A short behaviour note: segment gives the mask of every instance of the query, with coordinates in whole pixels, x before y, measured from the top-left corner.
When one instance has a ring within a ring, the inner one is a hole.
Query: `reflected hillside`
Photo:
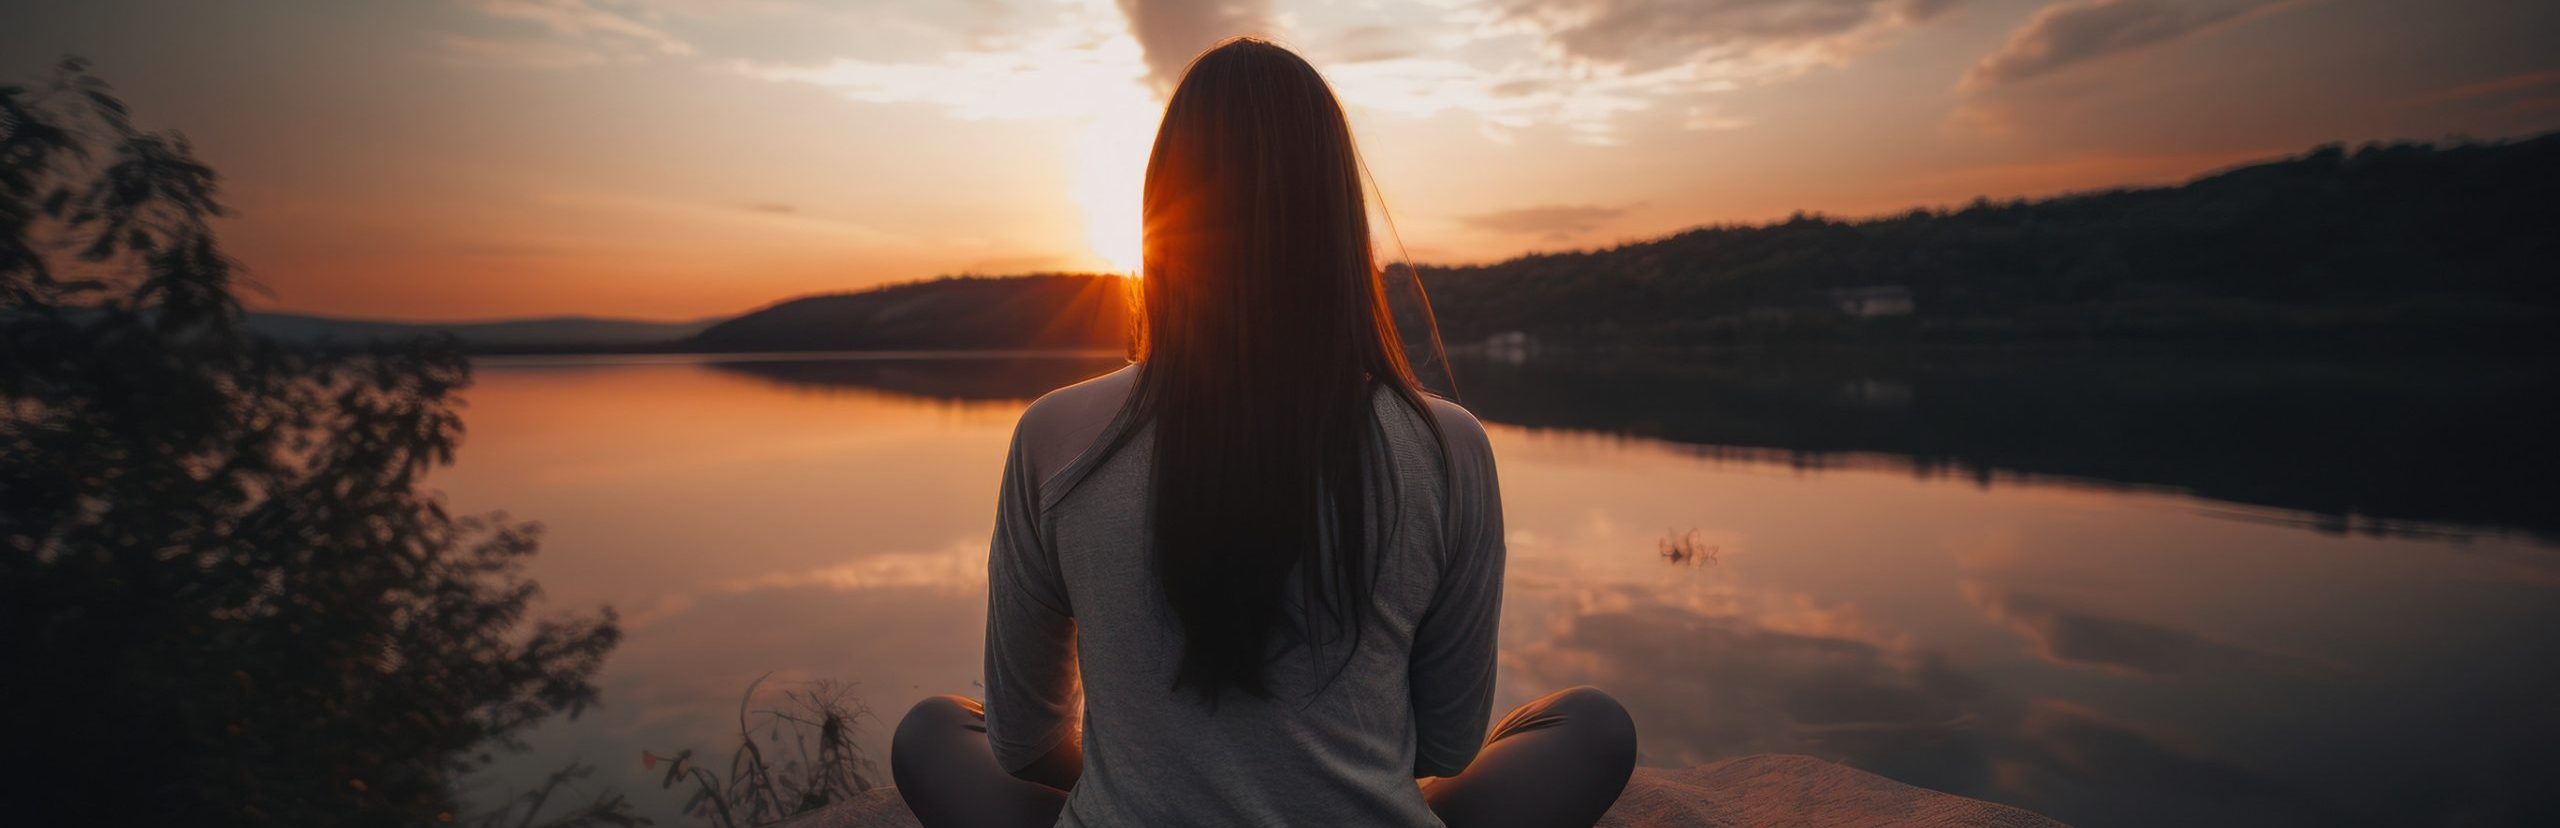
[[[2433,525],[2526,533],[2560,543],[2560,519],[2548,507],[2560,493],[2543,463],[2560,447],[2549,426],[2560,413],[2560,380],[2533,366],[2230,361],[2182,357],[2050,357],[1942,352],[1929,358],[1725,356],[1602,363],[1467,361],[1457,364],[1463,400],[1484,419],[1539,428],[1579,429],[1668,441],[1814,466],[1875,462],[1871,454],[1924,473],[2050,476],[2183,490],[2206,498],[2313,514],[2313,526],[2332,531],[2411,531]]]
[[[2220,360],[2170,355],[2118,356],[1929,351],[1923,357],[1864,350],[1824,355],[1726,353],[1680,357],[1540,360],[1516,364],[1463,356],[1454,365],[1463,403],[1487,421],[1536,428],[1580,430],[1683,444],[1705,454],[1818,468],[1880,465],[1928,474],[2065,478],[2111,485],[2173,489],[2220,501],[2305,513],[2304,526],[2334,533],[2519,532],[2560,544],[2560,519],[2546,507],[2560,492],[2540,463],[2560,451],[2547,423],[2560,416],[2560,379],[2529,365]],[[805,391],[866,390],[947,402],[1024,401],[1126,364],[1117,353],[1038,354],[825,354],[695,358],[715,370]]]
[[[978,356],[890,355],[874,357],[850,356],[815,359],[724,359],[707,363],[717,370],[806,391],[864,389],[950,402],[1028,401],[1051,390],[1103,374],[1126,364],[1125,357],[1113,351],[1028,355]]]

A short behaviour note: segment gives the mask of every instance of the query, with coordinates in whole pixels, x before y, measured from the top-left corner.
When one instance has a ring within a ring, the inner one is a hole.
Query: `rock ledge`
[[[1916,787],[1814,757],[1770,754],[1740,757],[1687,768],[1639,768],[1619,800],[1598,825],[1608,828],[1671,828],[1675,826],[1996,826],[2000,828],[2062,828],[2063,823],[2025,810]],[[912,828],[917,824],[892,788],[881,788],[789,823],[789,828]]]

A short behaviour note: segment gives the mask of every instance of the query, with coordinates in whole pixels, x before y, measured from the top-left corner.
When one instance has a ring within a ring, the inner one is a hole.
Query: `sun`
[[[1080,128],[1075,140],[1071,195],[1083,219],[1085,242],[1092,255],[1118,275],[1136,275],[1142,264],[1142,195],[1145,167],[1161,109],[1140,93],[1098,109]]]

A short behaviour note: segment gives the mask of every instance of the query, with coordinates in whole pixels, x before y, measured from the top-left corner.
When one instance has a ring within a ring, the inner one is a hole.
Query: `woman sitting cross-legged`
[[[1265,41],[1238,38],[1197,57],[1169,101],[1145,176],[1141,332],[1134,365],[1042,397],[1020,419],[1005,468],[989,565],[984,704],[954,695],[924,700],[896,728],[890,762],[900,793],[924,826],[1589,826],[1615,802],[1635,763],[1635,728],[1623,708],[1595,688],[1569,688],[1521,706],[1490,730],[1505,542],[1493,457],[1482,427],[1464,408],[1422,392],[1404,358],[1372,255],[1359,162],[1340,106],[1318,73],[1298,56]]]

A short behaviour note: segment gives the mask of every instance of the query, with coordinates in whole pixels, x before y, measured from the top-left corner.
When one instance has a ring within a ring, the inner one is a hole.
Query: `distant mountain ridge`
[[[663,322],[573,315],[449,323],[362,319],[279,312],[251,312],[245,316],[249,330],[281,341],[303,345],[356,345],[442,334],[455,337],[467,349],[478,351],[663,345],[684,341],[717,321],[711,319],[683,322]]]

